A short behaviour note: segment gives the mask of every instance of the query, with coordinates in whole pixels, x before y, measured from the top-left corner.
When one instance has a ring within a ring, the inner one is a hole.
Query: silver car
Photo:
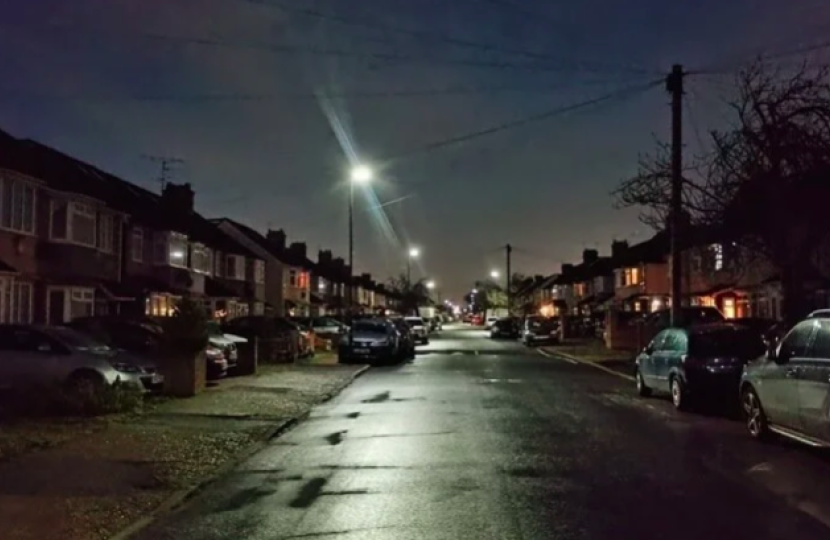
[[[69,328],[27,325],[0,325],[0,387],[15,388],[56,384],[93,385],[124,383],[144,389],[143,379],[149,378],[152,383],[162,383],[161,376],[136,362],[91,339],[87,336]]]
[[[830,447],[830,311],[822,310],[813,314],[799,323],[764,357],[746,366],[740,382],[740,397],[749,433],[756,438],[763,438],[770,433],[775,433],[812,446]]]
[[[403,318],[409,326],[414,338],[417,343],[425,344],[429,344],[429,330],[423,318],[411,316]]]

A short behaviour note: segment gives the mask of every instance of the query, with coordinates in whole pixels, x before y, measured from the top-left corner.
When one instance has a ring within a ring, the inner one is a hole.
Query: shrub
[[[0,399],[0,416],[13,417],[39,417],[98,416],[109,414],[137,412],[144,405],[144,391],[132,384],[117,384],[94,387],[70,388],[62,384],[26,388],[4,393]]]

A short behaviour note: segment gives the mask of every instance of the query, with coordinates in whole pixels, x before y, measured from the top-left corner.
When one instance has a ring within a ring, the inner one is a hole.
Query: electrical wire
[[[597,63],[565,61],[545,53],[511,48],[461,39],[435,32],[410,29],[382,23],[348,17],[333,13],[327,13],[304,7],[290,6],[281,2],[262,0],[243,0],[249,3],[260,6],[271,7],[287,12],[335,22],[346,25],[387,32],[392,32],[421,40],[432,41],[437,41],[458,47],[518,56],[544,62],[542,65],[532,64],[540,69],[549,69],[583,71],[608,71],[611,65],[607,64],[602,65]],[[653,75],[657,72],[629,66],[613,66],[613,70],[642,75]]]
[[[629,87],[588,100],[560,107],[529,116],[495,125],[491,127],[452,137],[431,143],[411,151],[397,155],[393,159],[398,159],[431,152],[475,139],[495,134],[545,120],[568,113],[573,112],[606,102],[629,97],[648,90],[664,83],[664,79],[650,81],[650,82]]]

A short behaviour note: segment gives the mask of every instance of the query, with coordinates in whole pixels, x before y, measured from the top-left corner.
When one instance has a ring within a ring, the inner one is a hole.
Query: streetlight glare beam
[[[362,166],[357,166],[352,169],[351,176],[352,181],[356,183],[366,183],[372,180],[373,176],[373,171],[369,167],[361,165]]]

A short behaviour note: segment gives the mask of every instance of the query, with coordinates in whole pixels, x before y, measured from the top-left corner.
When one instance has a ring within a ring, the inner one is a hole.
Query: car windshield
[[[112,350],[108,346],[84,334],[69,328],[59,327],[54,327],[49,330],[50,334],[62,342],[67,346],[73,349],[83,351],[100,351],[104,352]]]
[[[384,322],[378,321],[370,321],[364,320],[355,322],[353,329],[354,333],[373,334],[380,334],[384,335],[388,333],[388,326]]]
[[[709,330],[697,333],[693,333],[690,337],[689,350],[690,354],[705,358],[711,358],[727,356],[751,359],[762,355],[765,349],[760,332],[742,328],[725,328],[720,330]]]
[[[424,325],[424,321],[420,318],[407,318],[406,321],[410,326],[422,326]]]
[[[545,329],[554,327],[556,324],[556,320],[551,318],[536,318],[529,321],[531,328],[536,329]]]

